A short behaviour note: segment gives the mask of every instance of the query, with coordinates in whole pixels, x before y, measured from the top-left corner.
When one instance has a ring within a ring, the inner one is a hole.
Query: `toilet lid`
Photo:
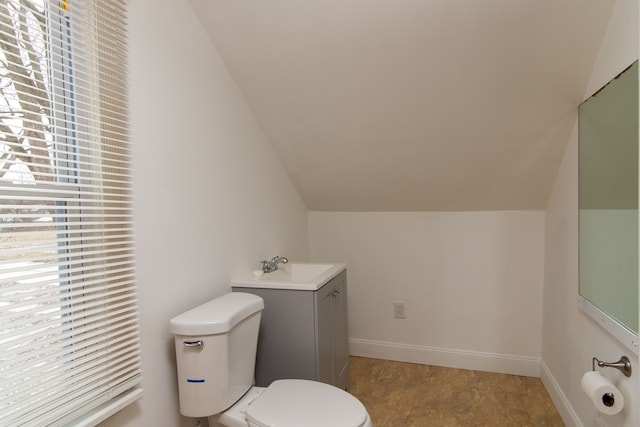
[[[367,418],[367,412],[361,402],[350,394],[336,387],[319,382],[304,380],[279,380],[273,382],[247,409],[246,416],[249,421],[260,427],[359,427],[364,424]]]

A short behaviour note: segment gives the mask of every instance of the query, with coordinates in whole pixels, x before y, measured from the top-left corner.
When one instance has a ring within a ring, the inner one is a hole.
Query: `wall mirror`
[[[579,296],[580,307],[631,349],[638,353],[639,292],[638,207],[638,63],[637,61],[579,106]]]

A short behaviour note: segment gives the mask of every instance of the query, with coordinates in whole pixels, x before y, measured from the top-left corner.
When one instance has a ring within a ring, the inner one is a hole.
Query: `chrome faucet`
[[[276,256],[269,261],[265,260],[261,261],[262,265],[262,271],[265,273],[270,273],[275,271],[278,270],[278,264],[283,263],[281,264],[285,264],[288,263],[288,259],[286,257]]]

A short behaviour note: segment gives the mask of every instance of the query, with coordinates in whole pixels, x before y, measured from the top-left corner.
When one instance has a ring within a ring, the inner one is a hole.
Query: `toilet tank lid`
[[[170,322],[170,331],[176,335],[195,336],[219,334],[228,332],[239,322],[264,308],[264,303],[262,298],[256,295],[238,292],[231,292],[194,308],[171,319]]]

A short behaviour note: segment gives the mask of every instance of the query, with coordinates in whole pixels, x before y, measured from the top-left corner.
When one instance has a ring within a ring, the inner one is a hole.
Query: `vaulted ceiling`
[[[577,106],[582,101],[615,0],[242,0],[189,0],[193,8],[247,100],[310,211],[429,211],[543,209],[576,119]]]

